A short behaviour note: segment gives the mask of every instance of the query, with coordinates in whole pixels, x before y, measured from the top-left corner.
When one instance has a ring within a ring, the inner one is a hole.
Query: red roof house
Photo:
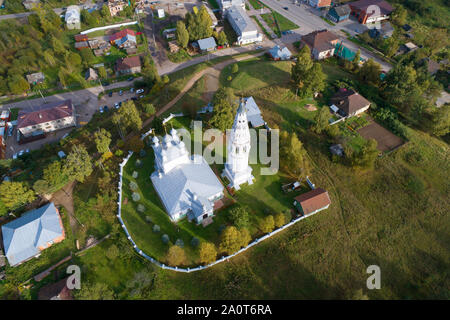
[[[331,203],[331,201],[327,192],[327,191],[321,188],[317,188],[310,191],[300,195],[294,198],[295,201],[294,204],[300,213],[304,215],[312,214],[317,212],[328,208]]]
[[[349,3],[351,10],[351,15],[355,16],[361,24],[373,23],[379,21],[383,20],[388,19],[390,14],[394,11],[394,8],[387,2],[383,0],[360,0],[355,2]]]

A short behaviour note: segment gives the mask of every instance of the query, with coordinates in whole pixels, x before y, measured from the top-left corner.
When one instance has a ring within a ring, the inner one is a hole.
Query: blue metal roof
[[[207,50],[213,48],[214,48],[217,46],[214,38],[212,37],[208,37],[210,38],[201,39],[197,41],[200,49],[203,50]]]
[[[269,52],[271,56],[275,59],[287,60],[291,58],[291,53],[287,47],[283,47],[282,49],[279,45],[276,45],[276,46],[270,49]]]
[[[52,202],[42,207],[27,212],[20,217],[2,226],[3,241],[5,254],[11,266],[16,265],[26,260],[35,256],[40,252],[39,247],[46,247],[55,239],[63,235],[63,230],[61,220],[57,210]]]

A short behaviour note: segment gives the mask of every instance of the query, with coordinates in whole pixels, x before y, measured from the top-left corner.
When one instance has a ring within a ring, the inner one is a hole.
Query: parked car
[[[103,107],[100,107],[99,109],[100,113],[101,113],[105,112],[103,111]]]
[[[20,150],[18,154],[19,158],[20,157],[25,153],[25,150]]]
[[[282,9],[289,10],[289,8],[287,7],[285,7]]]
[[[119,104],[117,103],[115,103],[114,106],[117,110],[119,108]]]
[[[139,94],[144,92],[144,89],[138,89],[137,91],[136,89],[136,94]]]
[[[119,96],[122,96],[123,94],[123,90],[120,90],[119,92]]]
[[[111,90],[108,94],[109,97],[112,97],[113,93]]]
[[[134,79],[134,77],[130,77],[129,76],[128,81],[133,81]]]
[[[262,49],[262,46],[257,46],[256,48],[257,50]]]
[[[144,98],[144,95],[140,95],[139,98]]]
[[[134,88],[131,88],[130,91],[132,94],[134,92]]]
[[[105,112],[109,110],[108,106],[106,104],[103,108],[103,109]]]
[[[136,101],[138,99],[136,97],[132,97],[131,99],[132,101]]]
[[[118,103],[120,108],[122,106],[122,102],[121,102]]]
[[[16,153],[14,153],[12,157],[13,159],[17,159],[18,154]]]

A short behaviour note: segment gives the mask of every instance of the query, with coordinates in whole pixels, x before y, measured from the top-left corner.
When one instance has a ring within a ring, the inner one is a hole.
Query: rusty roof
[[[72,102],[69,98],[68,100],[60,101],[56,102],[33,107],[33,111],[29,112],[25,111],[20,111],[18,115],[18,129],[34,125],[56,120],[64,118],[73,115],[73,107]]]
[[[300,195],[294,198],[301,206],[304,214],[308,214],[325,207],[332,203],[327,192],[327,191],[321,188],[317,188],[310,191]]]
[[[325,29],[323,30],[317,30],[305,35],[300,39],[304,42],[309,46],[311,50],[314,49],[318,50],[320,52],[334,48],[332,42],[337,40],[340,38],[336,34]]]
[[[135,67],[139,67],[141,66],[140,57],[138,56],[134,56],[132,57],[128,57],[120,59],[117,60],[116,65],[116,70],[128,70]]]

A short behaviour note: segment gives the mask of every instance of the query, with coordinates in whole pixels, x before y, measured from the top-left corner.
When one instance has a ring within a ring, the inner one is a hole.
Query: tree
[[[235,97],[231,88],[227,88],[221,87],[215,94],[212,103],[214,107],[213,115],[209,121],[209,125],[214,128],[224,131],[232,126],[234,120],[235,106],[234,102],[236,98]]]
[[[374,139],[369,139],[359,152],[353,152],[352,157],[352,164],[359,167],[364,168],[373,168],[374,163],[376,159],[378,156],[379,152],[377,148],[377,141]]]
[[[50,188],[49,191],[53,191],[53,192],[59,189],[67,183],[67,175],[65,174],[63,166],[61,162],[61,161],[56,160],[58,161],[54,161],[50,164],[43,171],[43,180],[45,180],[48,184]]]
[[[29,84],[23,77],[19,76],[12,76],[14,77],[8,79],[8,84],[9,88],[12,93],[17,95],[22,94],[30,90],[30,86]]]
[[[128,143],[128,148],[134,152],[138,152],[144,148],[144,142],[138,137],[140,136],[135,136],[131,138]]]
[[[200,245],[199,249],[200,263],[207,264],[209,264],[215,261],[217,256],[217,252],[216,248],[214,244],[209,242],[202,242]]]
[[[286,215],[284,213],[280,212],[281,213],[277,213],[274,217],[274,223],[277,228],[279,228],[283,226],[286,222]]]
[[[251,236],[249,230],[246,228],[244,228],[240,230],[240,246],[242,247],[246,247],[251,240]]]
[[[59,39],[55,37],[52,37],[50,42],[54,52],[59,55],[61,55],[65,53],[66,52],[66,48],[63,42]]]
[[[82,61],[82,59],[80,55],[74,52],[71,52],[67,55],[67,59],[66,60],[70,61],[71,64],[75,66],[77,66],[81,65]]]
[[[0,185],[0,200],[5,206],[7,209],[14,210],[34,200],[35,198],[35,194],[32,189],[31,191],[28,187],[24,182],[17,182],[3,181]]]
[[[353,60],[352,61],[352,66],[353,72],[357,72],[359,69],[359,65],[361,57],[361,53],[360,49],[358,49]]]
[[[233,74],[237,73],[239,70],[238,64],[236,63],[235,62],[232,66],[231,71]]]
[[[380,75],[382,70],[380,64],[376,62],[372,59],[368,59],[362,66],[359,70],[357,74],[359,79],[370,85],[378,86],[380,82]]]
[[[323,73],[321,65],[318,63],[314,63],[311,58],[309,46],[304,46],[300,51],[297,57],[296,63],[292,66],[291,71],[291,79],[300,97],[310,96],[312,93],[322,91],[325,86],[325,74]]]
[[[226,35],[224,31],[222,31],[218,34],[217,41],[218,45],[222,46],[227,44],[228,42],[227,36]]]
[[[148,103],[143,105],[143,109],[147,116],[150,116],[155,114],[156,112],[156,110],[153,104]]]
[[[87,177],[92,173],[93,169],[92,163],[92,159],[89,155],[86,149],[83,145],[79,146],[75,145],[72,150],[68,155],[63,165],[64,171],[68,177],[70,181],[76,180],[80,182],[84,182],[85,177]]]
[[[104,4],[103,4],[100,12],[102,17],[106,19],[107,20],[109,20],[111,17],[111,13],[108,6]]]
[[[114,298],[114,292],[105,284],[101,282],[96,282],[93,284],[86,284],[81,286],[81,290],[77,291],[76,295],[77,299],[82,300],[113,300]]]
[[[424,126],[428,131],[437,136],[443,136],[447,135],[450,131],[450,105],[446,104],[438,108],[434,108],[430,110],[427,110],[424,114],[423,122]]]
[[[188,44],[189,40],[189,34],[183,21],[182,22],[181,20],[177,22],[176,27],[176,38],[178,43],[182,48],[186,48]]]
[[[315,133],[320,134],[329,126],[329,123],[330,113],[327,107],[322,107],[316,115],[314,124],[312,127],[312,129]]]
[[[221,235],[221,239],[219,247],[219,250],[228,254],[231,254],[239,250],[241,245],[240,233],[239,232],[234,226],[228,226],[223,231]]]
[[[133,101],[126,101],[118,111],[118,113],[120,116],[121,123],[127,128],[131,128],[131,130],[140,130],[142,127],[142,120],[140,117],[139,112],[136,107]]]
[[[100,77],[104,79],[107,78],[107,73],[105,67],[102,66],[98,68],[98,73]]]
[[[248,212],[245,207],[239,206],[237,207],[232,209],[229,214],[232,222],[238,229],[240,229],[248,227],[249,223],[249,216]]]
[[[193,13],[186,14],[185,18],[187,27],[187,30],[189,35],[189,39],[192,41],[207,38],[211,36],[213,31],[211,27],[212,25],[212,20],[203,4],[198,12],[198,13],[193,12]]]
[[[267,233],[271,232],[274,229],[275,225],[274,217],[271,214],[260,221],[259,226],[262,232]]]
[[[104,154],[108,152],[110,152],[110,150],[109,146],[111,142],[111,133],[106,130],[102,128],[100,129],[94,133],[94,140],[96,144],[97,149],[99,153]]]
[[[423,93],[417,81],[417,74],[415,70],[412,66],[404,65],[399,63],[390,70],[385,79],[386,84],[383,93],[384,97],[391,103],[405,109],[414,105]]]
[[[394,12],[391,13],[391,19],[393,22],[394,23],[399,26],[403,26],[406,22],[407,16],[407,10],[400,4],[394,4],[394,8],[395,8]]]
[[[84,65],[86,67],[90,66],[93,62],[95,58],[90,48],[84,48],[80,50],[80,54]]]
[[[166,258],[168,265],[173,266],[179,266],[185,263],[186,262],[186,258],[184,250],[180,247],[176,245],[174,245],[170,247],[167,255]]]
[[[283,171],[293,176],[297,179],[302,176],[306,176],[309,172],[310,168],[309,162],[307,158],[307,153],[302,144],[295,133],[290,134],[286,131],[282,131],[280,135],[280,164]]]

